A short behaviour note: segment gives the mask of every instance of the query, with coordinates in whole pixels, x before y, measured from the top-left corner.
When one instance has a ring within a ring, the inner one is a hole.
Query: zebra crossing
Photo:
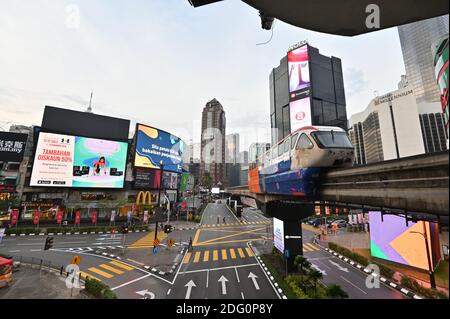
[[[109,261],[86,269],[80,272],[80,276],[85,279],[88,277],[96,280],[101,281],[105,279],[110,279],[116,276],[125,274],[125,273],[134,269],[134,268],[125,264],[121,262],[115,261]]]
[[[236,248],[216,249],[193,252],[187,252],[182,261],[183,264],[207,262],[211,261],[215,262],[248,258],[254,256],[252,250],[248,247]]]
[[[310,243],[303,243],[303,251],[305,252],[309,252],[320,251],[320,247],[314,244]]]
[[[204,224],[199,227],[203,228],[222,227],[242,226],[245,225],[254,225],[269,224],[272,222],[269,220],[249,221],[246,221],[244,220],[240,222],[230,223],[225,223],[219,224],[221,223],[213,224]]]

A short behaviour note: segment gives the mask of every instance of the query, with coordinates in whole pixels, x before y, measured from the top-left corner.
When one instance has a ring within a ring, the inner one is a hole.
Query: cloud
[[[344,80],[346,93],[347,97],[351,97],[364,91],[368,83],[368,82],[365,78],[364,72],[362,70],[353,68],[352,69],[351,67],[344,70]]]

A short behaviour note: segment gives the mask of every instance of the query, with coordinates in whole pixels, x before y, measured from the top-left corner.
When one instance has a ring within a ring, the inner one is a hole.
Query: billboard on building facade
[[[181,173],[183,163],[182,158],[185,147],[185,143],[179,138],[167,132],[155,128],[140,124],[137,124],[136,129],[136,145],[134,165],[135,167],[159,169],[160,167],[160,162],[162,161],[164,165],[164,171],[168,171]]]
[[[302,99],[290,102],[289,106],[290,108],[290,121],[291,133],[302,127],[313,125],[312,124],[311,105],[310,98],[311,97],[307,97]]]
[[[23,158],[26,144],[28,136],[29,135],[21,133],[5,132],[0,132],[0,162],[21,162]]]
[[[284,223],[283,221],[276,218],[273,218],[273,235],[274,245],[283,255],[284,253],[285,246],[284,243]]]
[[[381,215],[381,211],[369,211],[370,237],[371,256],[414,267],[428,270],[428,266],[427,249],[425,243],[425,232],[428,243],[432,268],[441,260],[438,225],[435,223],[420,221],[416,222],[410,221],[407,222],[403,216],[391,215]]]
[[[43,132],[40,132],[37,143],[30,183],[30,186],[53,187],[107,188],[123,188],[125,174],[128,143],[84,137]]]
[[[304,45],[293,50],[288,52],[287,56],[288,62],[289,89],[290,97],[290,102],[304,97],[304,92],[309,90],[311,84],[310,79],[309,64],[308,49],[308,45]]]

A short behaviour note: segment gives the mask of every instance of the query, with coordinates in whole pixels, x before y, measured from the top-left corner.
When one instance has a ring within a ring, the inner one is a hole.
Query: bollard
[[[61,265],[60,271],[60,275],[64,274],[63,273],[63,271],[64,267],[62,266]]]

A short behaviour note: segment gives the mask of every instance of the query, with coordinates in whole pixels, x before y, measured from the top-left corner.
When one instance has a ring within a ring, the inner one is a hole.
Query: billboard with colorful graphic
[[[302,92],[309,90],[310,86],[309,60],[308,55],[308,45],[306,44],[302,46],[291,51],[287,53],[288,65],[289,85],[290,99],[291,101],[296,100],[303,97]]]
[[[430,253],[430,260],[434,268],[441,258],[439,239],[438,225],[434,223],[420,221],[416,222],[408,221],[402,216],[382,214],[378,211],[369,211],[370,237],[371,256],[422,269],[428,270],[428,264],[427,251],[425,243],[425,234],[428,242],[428,249]]]
[[[284,254],[284,247],[285,249],[284,242],[284,223],[283,221],[276,218],[273,218],[273,235],[274,245],[280,252]]]
[[[308,126],[312,125],[311,107],[310,102],[310,96],[302,99],[290,102],[289,106],[290,108],[290,119],[291,133],[302,127]]]
[[[28,134],[8,132],[0,132],[0,162],[21,162],[23,158],[26,144],[28,136]]]
[[[30,183],[30,186],[61,187],[102,188],[123,188],[127,154],[128,147],[128,143],[68,135],[40,132],[37,143]]]
[[[169,133],[155,128],[140,124],[137,124],[136,129],[136,145],[134,165],[136,167],[160,169],[159,163],[162,161],[164,165],[164,171],[168,171],[181,173],[182,169],[182,157],[185,147],[185,143],[179,138]]]

